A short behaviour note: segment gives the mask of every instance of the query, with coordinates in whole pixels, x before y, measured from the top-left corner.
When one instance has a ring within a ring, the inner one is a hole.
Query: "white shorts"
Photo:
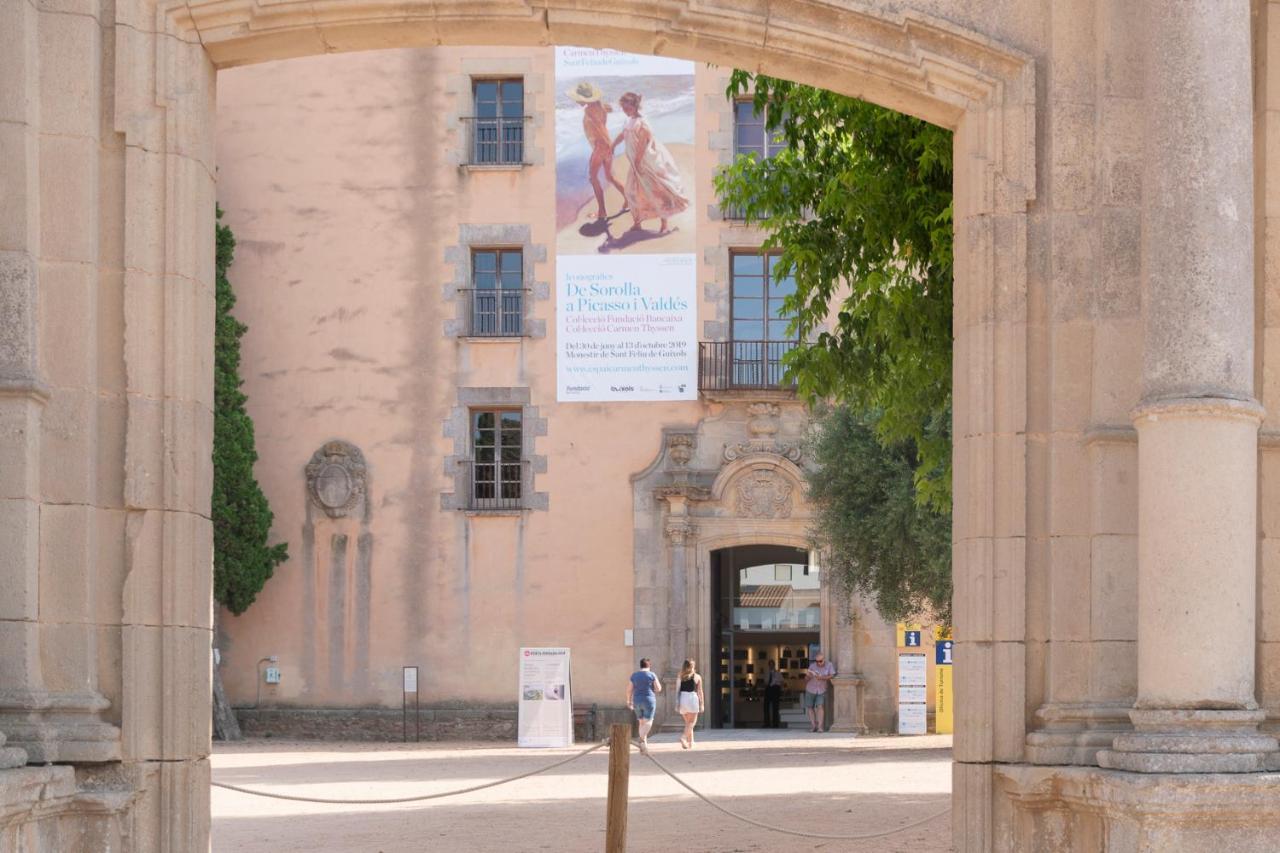
[[[681,713],[700,713],[700,703],[696,692],[680,692],[678,699],[678,708]]]

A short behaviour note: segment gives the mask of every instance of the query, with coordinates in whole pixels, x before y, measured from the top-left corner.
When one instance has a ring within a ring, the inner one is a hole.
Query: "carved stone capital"
[[[668,519],[665,528],[666,535],[673,545],[681,546],[695,539],[697,529],[695,524],[687,518],[681,517]]]
[[[350,443],[338,439],[326,443],[314,453],[305,470],[308,495],[312,502],[332,518],[341,518],[351,514],[365,496],[367,488],[367,467],[361,451]]]

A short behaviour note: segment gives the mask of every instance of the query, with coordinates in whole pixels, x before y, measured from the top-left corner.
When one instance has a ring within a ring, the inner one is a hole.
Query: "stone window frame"
[[[540,339],[547,337],[547,321],[536,317],[536,303],[550,301],[551,289],[549,281],[536,281],[536,266],[548,260],[547,245],[533,243],[531,226],[524,224],[480,224],[464,223],[459,225],[458,243],[444,248],[444,264],[453,266],[453,278],[443,283],[443,302],[455,304],[454,316],[443,320],[444,336],[477,343],[494,342],[518,342],[525,338]],[[526,288],[522,320],[522,337],[470,336],[470,292],[474,287],[471,252],[476,249],[495,249],[520,248],[523,256],[523,276]]]
[[[445,117],[447,126],[454,133],[456,141],[449,156],[458,169],[469,172],[511,171],[546,165],[547,161],[546,149],[537,144],[546,123],[546,114],[535,108],[539,97],[545,95],[548,87],[548,75],[541,71],[535,71],[533,57],[463,57],[460,72],[446,75],[445,90],[453,105]],[[523,162],[516,164],[471,164],[470,137],[465,119],[474,113],[473,87],[476,80],[509,79],[523,77],[524,87],[524,114],[529,117],[525,124]]]
[[[547,473],[547,456],[535,453],[536,438],[547,435],[547,419],[541,416],[539,408],[530,403],[530,389],[526,386],[516,387],[461,387],[457,389],[457,403],[443,423],[443,436],[453,440],[453,453],[443,458],[443,474],[452,484],[452,491],[441,493],[441,510],[461,511],[468,515],[519,515],[528,511],[549,511],[549,493],[534,490],[536,475]],[[467,497],[469,493],[468,468],[463,463],[471,459],[471,417],[473,412],[482,409],[520,410],[522,418],[522,458],[527,463],[522,470],[522,503],[520,509],[490,509],[469,507]]]

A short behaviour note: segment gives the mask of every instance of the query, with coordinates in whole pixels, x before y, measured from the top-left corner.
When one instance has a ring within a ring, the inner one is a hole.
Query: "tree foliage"
[[[795,332],[814,343],[789,353],[785,361],[802,394],[813,400],[841,400],[868,417],[882,446],[891,450],[910,442],[916,500],[938,511],[950,510],[950,431],[952,320],[952,133],[914,118],[829,91],[735,70],[726,94],[733,100],[750,94],[769,132],[787,143],[773,158],[741,157],[716,178],[722,206],[737,209],[768,232],[767,248],[782,251],[777,276],[794,274],[797,289],[786,307],[796,312]]]
[[[287,558],[287,544],[267,545],[273,514],[252,470],[257,458],[253,423],[245,409],[246,396],[240,389],[240,339],[248,329],[230,313],[236,301],[227,274],[234,257],[235,240],[230,228],[218,222],[216,226],[216,303],[214,373],[214,416],[212,514],[214,547],[214,599],[238,615],[248,608],[274,571],[275,566]]]
[[[951,516],[917,501],[912,474],[919,462],[910,438],[885,447],[877,433],[876,417],[862,417],[847,405],[828,409],[815,428],[812,451],[819,468],[809,474],[809,493],[817,512],[813,535],[826,560],[826,570],[848,590],[866,596],[887,620],[902,621],[928,615],[943,623],[950,623],[952,586],[950,552]]]

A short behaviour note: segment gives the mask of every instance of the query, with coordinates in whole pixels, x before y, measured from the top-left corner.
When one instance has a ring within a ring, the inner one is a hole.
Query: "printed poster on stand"
[[[556,48],[556,280],[557,399],[562,402],[697,400],[697,304],[694,64],[688,61],[579,47]]]
[[[521,648],[519,653],[518,742],[519,747],[560,747],[573,745],[570,650],[562,647]]]

